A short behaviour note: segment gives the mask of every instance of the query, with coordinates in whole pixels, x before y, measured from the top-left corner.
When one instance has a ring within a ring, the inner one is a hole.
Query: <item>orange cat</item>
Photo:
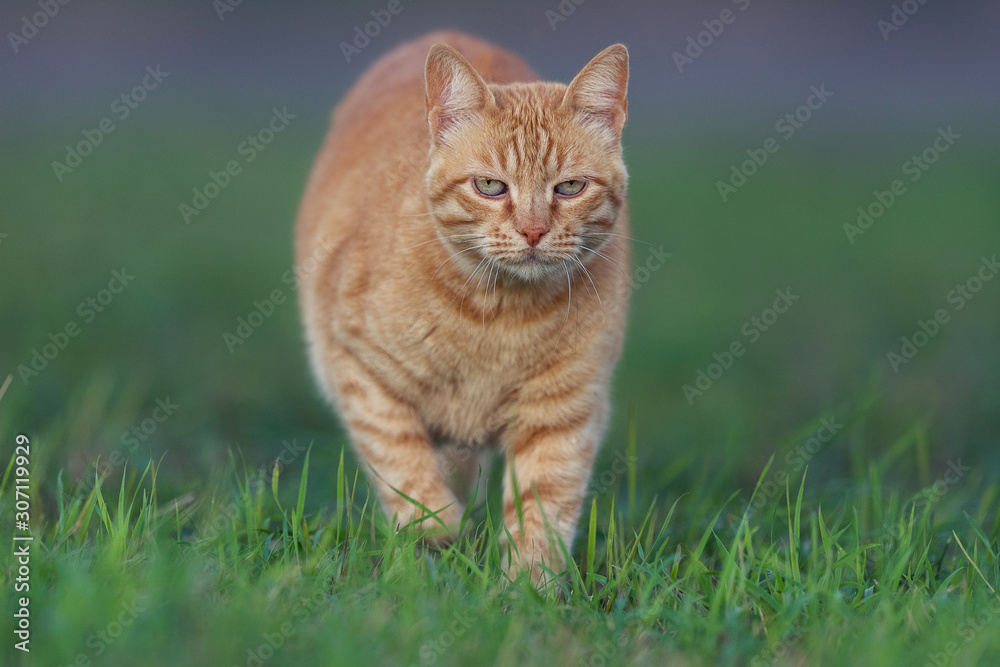
[[[511,571],[530,567],[537,579],[541,563],[558,572],[565,564],[559,540],[570,547],[608,411],[610,379],[622,345],[630,266],[625,198],[627,176],[620,141],[627,113],[628,53],[618,44],[598,54],[569,85],[541,82],[518,57],[469,36],[439,32],[399,47],[371,66],[342,101],[308,184],[297,224],[297,261],[320,260],[317,269],[303,276],[300,294],[312,364],[321,385],[339,413],[388,515],[402,525],[423,517],[423,527],[454,531],[464,510],[447,480],[446,448],[500,448],[505,455],[504,519],[512,538]]]

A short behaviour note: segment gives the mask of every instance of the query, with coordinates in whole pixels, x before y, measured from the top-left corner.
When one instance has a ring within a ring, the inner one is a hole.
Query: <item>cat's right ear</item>
[[[458,51],[442,42],[432,46],[428,54],[425,69],[426,95],[426,112],[432,138],[436,142],[445,140],[449,131],[479,114],[490,105],[495,104],[495,100],[482,77]]]

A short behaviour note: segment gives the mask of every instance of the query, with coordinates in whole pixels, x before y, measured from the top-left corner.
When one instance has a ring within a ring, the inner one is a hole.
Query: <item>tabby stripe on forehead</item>
[[[517,155],[517,149],[514,141],[506,145],[508,146],[503,151],[503,157],[504,161],[503,165],[504,171],[515,171],[520,161]]]
[[[517,165],[524,164],[525,160],[523,141],[523,134],[519,132],[514,134],[513,143],[512,141],[517,162],[516,163]]]
[[[564,148],[566,147],[556,148],[556,169],[558,172],[562,172],[564,168],[568,158],[568,151]]]
[[[555,146],[555,142],[552,141],[547,133],[542,134],[542,139],[544,146],[544,153],[541,158],[541,162],[549,168],[553,168],[550,162],[553,156]]]

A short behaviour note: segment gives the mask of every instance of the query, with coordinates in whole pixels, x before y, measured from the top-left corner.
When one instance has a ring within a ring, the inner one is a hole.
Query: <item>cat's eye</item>
[[[586,184],[586,181],[580,180],[569,180],[557,184],[554,189],[557,194],[564,196],[572,196],[580,193],[584,188]]]
[[[508,186],[503,182],[495,179],[483,178],[474,178],[474,184],[479,193],[489,197],[497,197],[507,192]]]

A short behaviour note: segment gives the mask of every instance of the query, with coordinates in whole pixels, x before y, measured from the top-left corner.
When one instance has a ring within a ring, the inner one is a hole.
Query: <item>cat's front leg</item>
[[[371,485],[376,489],[384,511],[390,519],[395,518],[397,528],[423,517],[419,527],[432,535],[447,536],[456,532],[463,513],[462,506],[448,485],[423,423],[414,407],[393,395],[372,374],[364,372],[358,362],[349,357],[339,360],[333,383],[340,413],[349,432],[352,444],[368,474]],[[428,517],[421,505],[435,515]]]
[[[504,483],[504,521],[513,540],[509,553],[508,571],[511,576],[530,568],[533,582],[540,583],[546,578],[542,565],[556,573],[565,568],[564,548],[570,550],[608,410],[603,397],[555,397],[540,394],[536,403],[522,405],[506,443],[507,468]],[[522,397],[531,395],[522,391]]]

